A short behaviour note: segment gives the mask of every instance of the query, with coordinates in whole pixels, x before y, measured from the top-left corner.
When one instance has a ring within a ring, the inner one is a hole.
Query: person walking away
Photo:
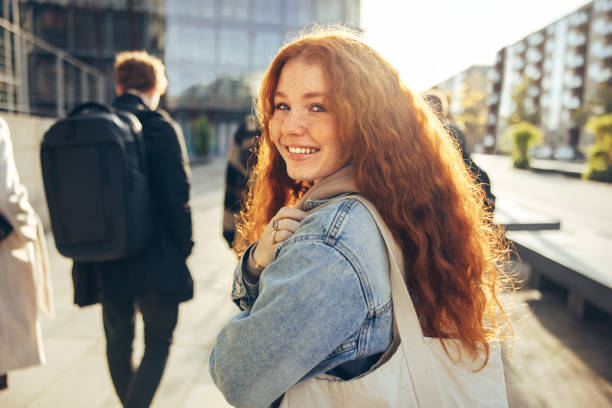
[[[26,189],[20,182],[15,163],[8,125],[4,119],[0,117],[0,390],[8,388],[7,372],[46,363],[39,320],[39,309],[50,316],[54,316],[54,309],[48,256],[42,224],[29,202]]]
[[[236,226],[238,222],[237,218],[243,205],[244,198],[247,193],[247,184],[255,164],[255,150],[256,140],[259,135],[258,126],[253,116],[250,113],[240,125],[234,135],[233,140],[228,152],[228,160],[226,172],[226,178],[224,202],[223,227],[223,236],[231,249],[234,245],[234,240],[236,236]]]
[[[180,129],[167,113],[158,108],[160,98],[166,90],[167,82],[162,61],[142,51],[136,52],[122,52],[116,56],[114,70],[117,97],[112,104],[113,108],[133,112],[142,124],[155,226],[154,238],[146,248],[122,259],[102,262],[74,262],[73,267],[73,281],[75,289],[75,303],[81,306],[101,302],[106,343],[106,355],[111,378],[117,394],[124,407],[149,407],[163,375],[179,313],[179,304],[193,298],[193,282],[186,261],[193,248],[191,211],[189,202],[190,194],[190,173],[183,135]],[[141,312],[144,323],[145,350],[141,361],[135,368],[132,363],[132,349],[136,311]]]
[[[429,90],[423,94],[424,98],[443,125],[445,126],[449,133],[456,141],[461,152],[463,161],[470,172],[475,178],[476,183],[484,190],[485,196],[485,203],[492,213],[495,209],[495,203],[496,197],[492,192],[490,178],[486,171],[479,166],[471,159],[470,154],[467,148],[466,136],[452,119],[448,106],[448,100],[445,94],[439,90],[434,88]]]

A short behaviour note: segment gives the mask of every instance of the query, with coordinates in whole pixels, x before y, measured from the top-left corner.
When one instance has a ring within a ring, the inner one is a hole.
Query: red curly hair
[[[241,254],[250,243],[260,238],[266,225],[281,207],[295,204],[311,185],[307,182],[291,180],[287,174],[285,164],[270,137],[270,123],[274,110],[274,95],[282,69],[287,61],[300,57],[312,59],[321,64],[329,77],[328,102],[338,121],[341,142],[351,147],[351,161],[356,184],[362,194],[376,206],[395,238],[402,246],[405,264],[405,281],[410,290],[425,336],[460,339],[475,358],[485,343],[486,355],[483,366],[488,361],[489,351],[487,342],[497,338],[508,319],[499,302],[499,296],[505,275],[503,269],[507,253],[501,232],[493,227],[490,213],[484,206],[484,194],[466,168],[455,143],[420,96],[416,96],[402,83],[396,70],[374,50],[359,39],[357,35],[344,29],[319,29],[304,34],[281,49],[265,73],[257,102],[257,112],[262,128],[257,151],[257,162],[241,217],[238,230],[241,237],[235,249]]]

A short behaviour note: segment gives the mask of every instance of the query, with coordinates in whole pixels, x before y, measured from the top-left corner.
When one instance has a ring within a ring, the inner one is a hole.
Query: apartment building
[[[512,98],[513,92],[519,84],[528,84],[524,101],[525,113],[531,115],[544,132],[545,143],[553,147],[568,145],[578,149],[585,148],[591,142],[585,137],[581,137],[580,127],[582,110],[597,103],[597,96],[601,89],[612,85],[612,0],[595,0],[539,30],[530,34],[519,41],[503,48],[497,54],[494,66],[489,75],[487,106],[488,106],[487,135],[497,141],[497,148],[503,148],[501,137],[517,107]]]

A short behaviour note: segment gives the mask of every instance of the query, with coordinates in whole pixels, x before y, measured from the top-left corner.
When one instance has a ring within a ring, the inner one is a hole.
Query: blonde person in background
[[[40,220],[28,201],[26,188],[20,183],[15,163],[8,125],[4,119],[0,118],[0,215],[2,219],[4,237],[0,242],[0,389],[7,388],[7,373],[14,370],[45,363],[39,320],[39,309],[53,317],[54,312],[48,259],[43,228]]]

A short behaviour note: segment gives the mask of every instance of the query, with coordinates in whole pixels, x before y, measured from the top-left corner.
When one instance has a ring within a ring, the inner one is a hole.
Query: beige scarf
[[[304,210],[306,202],[309,200],[320,200],[336,196],[343,193],[352,192],[359,192],[354,180],[352,167],[350,165],[342,168],[330,175],[315,182],[313,186],[305,193],[296,205],[296,208]]]

